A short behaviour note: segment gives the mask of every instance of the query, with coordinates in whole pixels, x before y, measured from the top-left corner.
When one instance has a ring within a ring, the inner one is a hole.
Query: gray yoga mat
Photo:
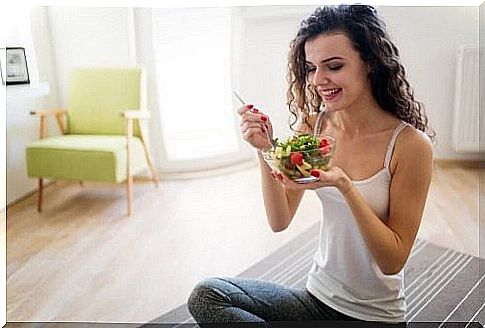
[[[409,327],[481,327],[485,320],[485,260],[448,249],[417,239],[405,269],[405,284],[408,308],[406,319]],[[294,287],[305,287],[307,274],[310,268],[313,254],[317,246],[319,226],[315,224],[300,235],[261,261],[240,274],[239,276],[266,280]],[[171,328],[196,326],[184,304],[149,322],[155,324],[168,324]]]

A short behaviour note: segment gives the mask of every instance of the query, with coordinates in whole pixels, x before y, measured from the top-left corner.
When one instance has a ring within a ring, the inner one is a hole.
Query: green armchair
[[[126,183],[128,216],[132,213],[133,176],[148,168],[151,173],[153,182],[158,186],[158,179],[149,148],[147,120],[150,116],[145,105],[145,76],[143,68],[89,68],[75,70],[71,73],[69,85],[68,110],[42,110],[30,113],[40,117],[40,139],[28,144],[26,148],[26,157],[28,177],[38,178],[38,193],[37,208],[40,213],[42,206],[43,178],[62,179],[69,179],[81,181],[100,181],[118,183]],[[46,119],[50,116],[55,117],[61,135],[46,137]]]

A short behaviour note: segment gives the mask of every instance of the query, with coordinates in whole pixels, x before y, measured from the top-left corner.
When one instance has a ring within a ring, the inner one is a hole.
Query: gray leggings
[[[210,278],[201,282],[193,289],[188,301],[188,308],[191,314],[198,323],[227,323],[250,322],[262,327],[266,327],[268,322],[289,321],[338,320],[355,321],[356,319],[343,314],[327,306],[318,300],[305,289],[288,288],[277,284],[260,280],[243,278]]]

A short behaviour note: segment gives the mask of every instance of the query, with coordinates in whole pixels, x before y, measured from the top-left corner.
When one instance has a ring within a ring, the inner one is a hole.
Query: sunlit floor
[[[114,322],[146,322],[185,302],[193,286],[200,280],[209,276],[235,276],[263,258],[319,220],[321,214],[319,201],[312,192],[306,195],[294,221],[286,231],[276,234],[267,227],[259,181],[259,171],[255,165],[249,164],[200,178],[164,179],[157,190],[149,182],[138,182],[135,187],[134,215],[126,218],[125,188],[101,184],[85,184],[83,188],[77,183],[59,182],[46,189],[44,211],[40,214],[36,212],[35,197],[31,197],[7,209],[7,321],[91,321]],[[431,192],[419,236],[434,243],[478,256],[478,169],[462,167],[439,167],[435,171]]]

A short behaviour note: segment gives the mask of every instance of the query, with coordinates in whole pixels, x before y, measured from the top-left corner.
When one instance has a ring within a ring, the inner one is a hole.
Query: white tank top
[[[306,285],[307,290],[324,303],[340,312],[358,319],[369,321],[392,322],[401,322],[405,321],[406,306],[404,292],[403,270],[395,275],[384,275],[369,252],[350,209],[343,197],[336,187],[325,187],[315,190],[321,202],[323,215],[321,222],[319,244],[313,259],[313,263]],[[354,185],[377,216],[384,222],[388,221],[389,203],[389,193],[391,178],[389,167],[396,139],[400,131],[409,124],[401,122],[394,131],[386,152],[384,168],[371,177],[363,180],[353,181]]]

